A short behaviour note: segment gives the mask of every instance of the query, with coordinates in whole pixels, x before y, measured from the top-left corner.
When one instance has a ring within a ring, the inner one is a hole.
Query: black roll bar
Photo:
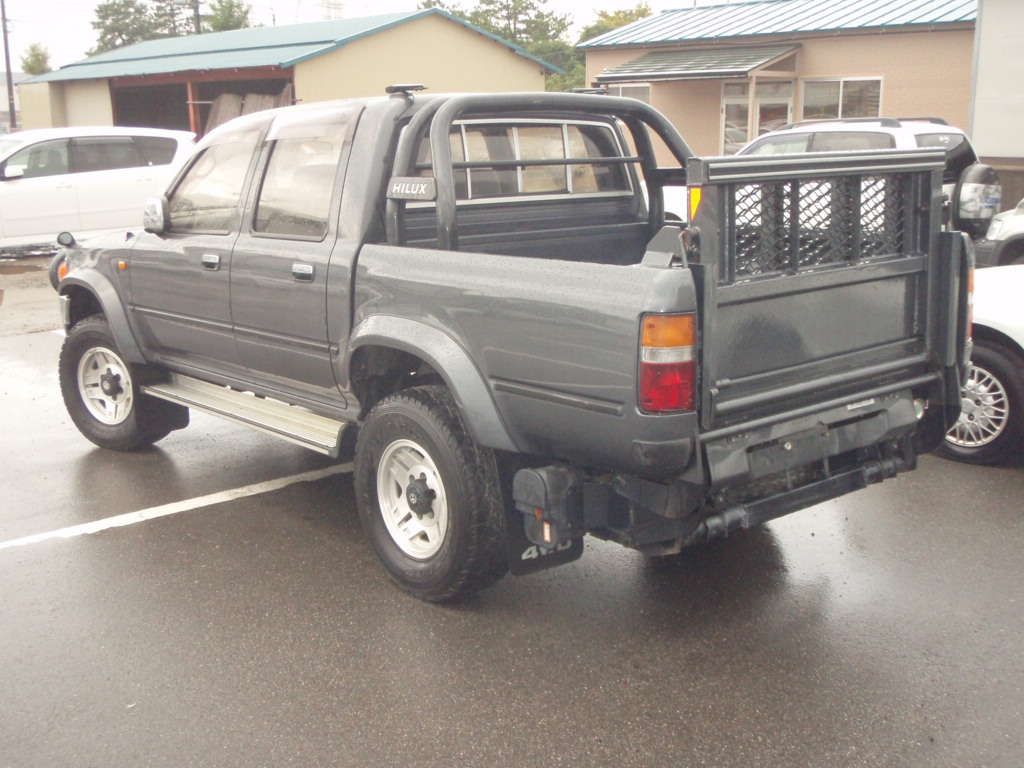
[[[454,170],[449,135],[454,122],[468,113],[497,114],[510,112],[551,111],[588,112],[621,118],[631,132],[644,172],[650,204],[650,220],[659,222],[664,212],[660,187],[666,177],[685,183],[685,163],[694,154],[671,123],[659,112],[643,102],[627,98],[588,94],[540,92],[464,95],[438,99],[427,104],[414,115],[399,141],[394,164],[394,176],[414,175],[416,170],[415,155],[419,141],[429,123],[430,148],[437,193],[436,203],[438,244],[441,249],[456,250],[458,246]],[[650,138],[645,128],[649,128],[662,139],[683,169],[662,172],[656,167]],[[405,201],[388,199],[386,205],[386,230],[389,243],[399,244],[401,240],[401,218]]]

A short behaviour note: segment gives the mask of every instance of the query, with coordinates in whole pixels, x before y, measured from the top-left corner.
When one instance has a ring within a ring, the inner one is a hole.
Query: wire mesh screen
[[[832,178],[802,179],[734,185],[730,190],[734,237],[731,264],[722,264],[721,275],[726,281],[829,265],[838,265],[864,259],[905,254],[908,250],[909,182],[907,173],[871,176],[845,176]]]

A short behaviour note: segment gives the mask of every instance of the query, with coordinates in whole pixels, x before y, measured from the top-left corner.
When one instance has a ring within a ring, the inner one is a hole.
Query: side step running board
[[[179,374],[171,374],[168,381],[141,387],[145,394],[199,410],[237,422],[277,436],[299,445],[336,458],[339,453],[341,435],[346,422],[318,415],[302,407],[289,405],[280,401],[262,398]]]

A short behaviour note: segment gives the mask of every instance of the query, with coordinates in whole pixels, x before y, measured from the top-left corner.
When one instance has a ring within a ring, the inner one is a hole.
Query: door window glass
[[[895,144],[894,138],[886,133],[874,132],[836,131],[815,133],[811,143],[811,151],[817,152],[830,151],[850,151],[894,148]]]
[[[327,233],[330,206],[336,172],[344,140],[340,133],[335,136],[308,137],[289,139],[279,139],[272,142],[269,159],[258,199],[253,227],[254,231],[273,235],[321,238]]]
[[[237,212],[245,179],[258,136],[258,131],[246,131],[224,136],[221,142],[207,148],[198,156],[170,196],[169,203],[170,224],[173,231],[202,231],[220,233],[229,231]]]
[[[71,139],[71,165],[74,172],[87,172],[111,170],[143,166],[144,163],[131,138],[131,137],[85,137]]]
[[[799,153],[807,151],[810,134],[806,133],[768,137],[751,146],[744,154],[757,155],[775,155]]]
[[[68,144],[66,140],[55,140],[32,145],[16,153],[5,162],[5,169],[8,173],[12,171],[21,171],[24,178],[41,177],[68,173]]]
[[[146,165],[153,166],[166,165],[171,163],[177,150],[177,140],[172,138],[149,136],[133,136],[132,138]]]

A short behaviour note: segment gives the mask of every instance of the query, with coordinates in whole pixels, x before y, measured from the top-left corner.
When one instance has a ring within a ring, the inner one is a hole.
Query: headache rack
[[[633,99],[581,93],[513,93],[434,97],[417,110],[402,133],[397,147],[385,211],[385,226],[388,243],[398,246],[404,242],[403,217],[407,198],[389,191],[421,179],[418,173],[428,167],[415,161],[417,150],[423,138],[429,135],[434,183],[428,187],[436,208],[438,249],[458,250],[458,230],[455,179],[456,170],[480,168],[524,168],[532,166],[625,163],[640,163],[647,187],[649,204],[648,217],[652,230],[662,222],[664,215],[661,187],[666,184],[685,185],[685,162],[694,155],[669,121],[660,113],[645,103]],[[513,115],[537,114],[558,116],[588,114],[619,118],[630,133],[637,155],[618,158],[565,158],[554,160],[513,160],[453,161],[449,136],[454,122],[468,115],[504,116]],[[666,145],[681,165],[677,168],[657,168],[651,139],[647,129],[653,131]]]

